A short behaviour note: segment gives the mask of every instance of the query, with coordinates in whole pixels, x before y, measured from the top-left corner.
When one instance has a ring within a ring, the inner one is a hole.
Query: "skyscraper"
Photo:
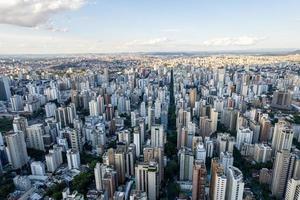
[[[158,179],[158,167],[156,162],[151,162],[147,163],[141,163],[136,166],[135,170],[136,184],[137,190],[147,192],[148,198],[150,200],[154,200],[158,199],[159,189],[160,187]]]
[[[153,125],[151,128],[151,146],[154,147],[163,147],[165,142],[165,136],[164,132],[163,125]]]
[[[242,200],[243,198],[244,186],[243,175],[241,171],[238,168],[231,166],[228,169],[227,177],[228,181],[227,182],[226,195],[226,199],[231,200]]]
[[[33,162],[32,162],[30,166],[31,166],[31,171],[32,175],[40,176],[44,176],[45,174],[45,167],[44,163],[43,163],[40,161],[35,161]]]
[[[97,191],[103,191],[103,173],[104,175],[103,168],[103,164],[99,163],[97,163],[94,169],[94,173],[96,186]]]
[[[190,180],[191,181],[193,177],[193,171],[194,159],[194,155],[191,149],[185,148],[181,148],[178,153],[179,157],[180,166],[180,170],[179,175],[180,173],[179,179],[182,181],[186,180]],[[205,162],[202,159],[203,163]]]
[[[28,147],[34,149],[44,151],[45,149],[45,147],[43,139],[44,133],[44,129],[43,124],[35,124],[30,126],[29,125],[26,130],[28,138]]]
[[[11,95],[10,87],[9,84],[9,80],[8,78],[4,76],[0,76],[0,101],[6,101],[10,99]]]
[[[189,96],[189,102],[192,110],[195,106],[195,103],[197,99],[197,92],[196,88],[192,88],[194,89],[190,89]]]
[[[140,131],[138,127],[136,127],[134,128],[133,137],[133,141],[135,145],[136,155],[138,157],[139,157],[141,152],[142,146]]]
[[[217,200],[225,200],[226,190],[227,177],[226,177],[223,165],[220,163],[218,158],[213,158],[211,162],[211,172],[210,191],[210,199]]]
[[[288,180],[287,187],[285,195],[285,200],[299,200],[300,198],[300,179],[295,179],[291,178],[293,179]]]
[[[118,180],[118,184],[124,184],[125,180],[125,157],[124,153],[125,153],[123,148],[120,148],[118,147],[114,155],[115,169],[117,172]]]
[[[14,169],[18,169],[25,165],[28,161],[28,156],[25,142],[23,132],[19,131],[15,132],[9,132],[6,136],[6,140],[9,159]]]
[[[238,129],[237,133],[236,144],[235,144],[237,148],[238,149],[240,150],[243,144],[250,144],[252,143],[253,135],[253,131],[252,131],[248,128],[242,128],[242,127]]]
[[[23,96],[17,95],[13,95],[10,99],[12,110],[13,111],[20,111],[24,110],[23,102],[22,97]]]
[[[277,151],[286,150],[290,151],[292,145],[294,133],[292,128],[289,123],[283,120],[279,120],[275,125],[272,142],[272,148],[273,154],[277,152]]]
[[[287,187],[287,181],[291,178],[300,178],[300,160],[299,155],[292,153],[291,153],[287,150],[282,150],[277,152],[275,160],[273,166],[273,173],[272,178],[273,176],[271,187],[272,195],[279,199],[284,197],[285,192]]]
[[[68,152],[66,153],[67,157],[68,168],[71,170],[72,169],[79,169],[80,167],[80,156],[79,151],[70,149],[66,151]]]
[[[62,154],[62,147],[60,147],[55,145],[52,147],[54,148],[49,150],[49,155],[48,153],[45,157],[46,161],[47,171],[52,172],[52,173],[63,163]]]
[[[93,100],[89,102],[89,110],[90,116],[98,116],[99,114],[98,104],[97,101]]]
[[[193,184],[192,191],[192,200],[204,200],[205,198],[205,192],[206,176],[207,174],[205,165],[203,161],[201,160],[196,160],[194,164],[192,172],[193,172],[192,179],[192,186]]]

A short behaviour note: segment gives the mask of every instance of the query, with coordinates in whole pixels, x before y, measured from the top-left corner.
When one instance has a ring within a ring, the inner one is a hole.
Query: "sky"
[[[0,54],[47,54],[98,53],[173,51],[220,51],[243,50],[265,50],[300,49],[300,0],[294,0],[168,0],[0,0]]]

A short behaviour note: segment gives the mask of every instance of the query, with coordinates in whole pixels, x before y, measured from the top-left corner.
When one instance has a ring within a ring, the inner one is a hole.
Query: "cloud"
[[[204,46],[249,46],[254,45],[261,41],[266,39],[266,37],[257,37],[245,36],[241,36],[239,37],[230,37],[216,38],[205,41],[203,43]]]
[[[53,32],[60,32],[64,33],[69,32],[69,29],[66,27],[59,27],[56,25],[51,21],[47,22],[49,23],[39,25],[34,28],[37,30],[47,30]]]
[[[126,43],[125,46],[151,46],[162,45],[173,41],[174,40],[164,37],[160,38],[156,38],[145,40],[134,40]]]
[[[161,32],[171,33],[175,33],[180,32],[180,29],[172,28],[168,28],[166,29],[162,29]]]
[[[82,7],[86,2],[86,0],[0,0],[0,24],[8,24],[26,27],[35,27],[39,25],[47,23],[52,16],[61,12],[71,10],[76,10]]]

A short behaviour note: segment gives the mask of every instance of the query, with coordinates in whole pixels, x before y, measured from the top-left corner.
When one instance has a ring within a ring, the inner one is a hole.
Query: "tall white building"
[[[74,150],[71,149],[67,150],[67,154],[66,152],[67,158],[68,167],[71,171],[71,169],[79,169],[80,167],[80,156],[79,151]]]
[[[11,132],[6,135],[7,150],[9,161],[14,169],[18,169],[25,165],[28,161],[28,156],[23,132],[19,131],[17,132]]]
[[[292,128],[289,123],[283,120],[279,120],[275,125],[272,141],[272,149],[273,153],[277,153],[275,152],[283,150],[287,150],[289,151],[291,149],[294,133]]]
[[[38,150],[44,151],[45,149],[43,138],[44,134],[44,129],[43,124],[35,124],[30,126],[26,128],[26,130],[28,138],[28,147],[31,148]]]
[[[181,148],[179,151],[178,156],[179,154],[180,170],[180,177],[179,177],[181,181],[190,180],[191,182],[193,174],[194,156],[193,152],[189,149],[185,148]],[[204,162],[203,159],[202,161]]]
[[[47,119],[49,117],[54,117],[55,115],[55,111],[57,108],[56,104],[54,103],[50,103],[50,102],[46,104],[45,107],[45,111]]]
[[[161,103],[159,99],[158,98],[155,102],[154,106],[155,108],[155,118],[158,119],[160,118],[161,114]]]
[[[138,129],[134,129],[133,136],[134,141],[132,142],[135,144],[136,156],[139,157],[141,153],[142,145],[141,141],[141,137],[139,129],[137,128]]]
[[[211,130],[212,132],[216,132],[217,130],[218,117],[218,113],[216,109],[211,109],[210,114],[211,126]]]
[[[99,163],[97,163],[94,169],[95,180],[96,186],[97,191],[103,191],[104,187],[103,186],[103,176],[104,172],[103,169],[103,164]]]
[[[196,152],[196,157],[195,155],[196,160],[203,160],[204,164],[205,163],[206,157],[206,150],[202,142],[200,142],[196,147],[195,154]]]
[[[160,185],[159,184],[159,178],[158,167],[156,162],[150,162],[149,164],[147,163],[142,163],[138,164],[135,168],[136,186],[137,190],[142,191],[147,193],[148,197],[149,200],[154,200],[158,199]]]
[[[164,130],[163,125],[153,125],[151,128],[151,146],[154,147],[163,147],[165,142]]]
[[[63,163],[62,154],[62,147],[54,146],[53,149],[50,149],[48,154],[45,156],[46,160],[47,171],[52,172],[52,173]]]
[[[237,148],[238,149],[240,150],[242,145],[245,144],[250,144],[252,143],[253,135],[253,131],[252,131],[248,128],[239,128],[237,132],[236,144],[235,144]]]
[[[92,99],[89,103],[89,110],[90,116],[98,116],[99,114],[98,104],[97,101],[93,100]]]
[[[15,95],[10,98],[11,103],[12,111],[20,111],[24,110],[23,102],[22,98],[23,97],[19,95]]]
[[[300,180],[298,179],[299,180],[294,179],[290,179],[289,181],[288,179],[287,187],[285,195],[285,200],[299,200],[300,198]]]
[[[229,200],[242,200],[243,198],[244,185],[243,176],[242,172],[237,168],[232,166],[228,168],[227,179],[228,179],[227,183],[226,194],[226,199]]]
[[[232,153],[226,152],[221,152],[220,157],[220,163],[223,165],[225,174],[227,174],[227,172],[230,166],[233,166],[233,163],[234,159]]]
[[[35,161],[33,162],[32,162],[30,166],[31,166],[31,171],[32,175],[40,176],[44,176],[45,174],[45,165],[40,161]]]

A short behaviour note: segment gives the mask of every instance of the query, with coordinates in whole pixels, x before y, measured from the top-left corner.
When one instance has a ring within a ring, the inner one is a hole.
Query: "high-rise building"
[[[26,129],[28,140],[28,147],[34,149],[38,150],[45,151],[45,147],[43,138],[44,134],[44,129],[43,124],[35,124],[30,126]]]
[[[288,179],[287,187],[285,195],[285,200],[299,200],[300,198],[300,179],[290,179],[289,181]]]
[[[193,177],[193,171],[194,159],[194,155],[191,149],[185,148],[181,148],[178,153],[179,157],[180,166],[180,170],[179,175],[180,173],[179,179],[182,181],[186,180],[190,180],[191,181]]]
[[[154,113],[155,119],[159,119],[161,115],[161,101],[158,99],[157,99],[154,104],[155,113],[154,111]]]
[[[118,179],[118,184],[124,184],[125,180],[125,153],[123,148],[120,148],[118,147],[115,152],[114,157],[115,169],[117,173]]]
[[[276,153],[277,151],[286,150],[290,151],[292,145],[294,133],[292,128],[288,122],[283,120],[279,120],[275,125],[272,142],[272,149],[273,153]]]
[[[278,91],[278,90],[274,92],[273,95],[271,106],[276,108],[283,109],[290,109],[292,98],[292,94],[288,91]]]
[[[22,131],[24,135],[25,140],[26,142],[27,135],[26,130],[28,126],[28,123],[26,118],[25,117],[17,116],[15,118],[14,116],[13,123],[13,128],[14,132]]]
[[[74,124],[76,120],[75,120],[77,116],[76,112],[76,108],[75,103],[71,103],[66,107],[67,113],[67,122],[70,126],[70,124]],[[75,125],[74,126],[75,128]]]
[[[40,176],[44,176],[45,174],[45,167],[44,163],[43,163],[40,161],[35,161],[30,164],[31,168],[31,171],[32,175]]]
[[[106,170],[103,176],[103,186],[105,191],[107,191],[108,195],[108,199],[113,199],[113,197],[117,187],[117,172],[111,169],[106,169]]]
[[[226,199],[231,200],[242,200],[243,198],[244,186],[243,175],[241,171],[238,168],[231,166],[228,168],[227,179],[228,180],[227,182],[226,195]]]
[[[13,95],[10,99],[12,110],[13,111],[20,111],[24,110],[23,101],[22,96],[18,95]]]
[[[195,155],[196,153],[195,158],[197,160],[203,160],[205,163],[206,157],[206,150],[203,143],[201,142],[196,146]]]
[[[242,145],[246,144],[250,144],[252,143],[253,135],[253,131],[252,131],[248,128],[242,128],[242,127],[238,129],[237,134],[236,142],[235,146],[240,150],[242,146]]]
[[[79,151],[71,149],[67,150],[67,154],[66,152],[67,158],[68,167],[71,171],[71,169],[79,169],[80,167],[80,156]]]
[[[273,176],[271,187],[272,195],[279,199],[283,198],[287,187],[287,183],[290,178],[300,178],[300,160],[299,155],[292,153],[291,153],[287,150],[282,150],[277,152],[275,160],[273,166],[273,173],[272,178]]]
[[[189,96],[189,102],[192,110],[195,106],[195,103],[197,99],[197,92],[196,88],[192,88],[194,89],[190,89]]]
[[[218,113],[216,109],[211,109],[210,112],[211,128],[211,130],[213,133],[217,131],[218,117]]]
[[[45,111],[47,119],[49,117],[53,117],[55,116],[55,112],[57,108],[55,103],[50,103],[50,102],[46,104],[45,107]]]
[[[146,147],[143,149],[144,161],[145,163],[149,163],[149,162],[153,161],[157,162],[158,166],[159,176],[159,183],[163,180],[164,176],[164,149],[161,147]]]
[[[160,185],[159,184],[158,175],[159,177],[158,171],[158,167],[156,162],[150,162],[148,163],[142,163],[138,164],[135,168],[136,186],[137,190],[142,191],[147,193],[148,197],[149,200],[154,200],[158,199]]]
[[[97,163],[94,169],[94,173],[96,186],[97,191],[101,192],[101,190],[102,192],[104,188],[103,185],[103,177],[104,171],[103,167],[104,168],[103,164],[99,163]]]
[[[254,147],[254,160],[258,163],[264,163],[270,161],[272,157],[272,150],[270,146],[264,143],[256,143]]]
[[[125,157],[126,163],[126,175],[129,176],[134,176],[135,165],[136,159],[136,152],[135,148],[136,148],[134,144],[130,144],[128,147]]]
[[[62,154],[62,147],[60,147],[55,145],[52,147],[54,148],[49,150],[49,155],[48,153],[45,157],[46,161],[47,171],[52,172],[52,173],[63,163]]]
[[[14,169],[18,169],[25,165],[28,161],[28,157],[25,140],[24,141],[24,136],[23,132],[19,131],[15,132],[10,132],[6,135],[7,151],[10,163]]]
[[[60,107],[56,109],[55,114],[55,119],[59,124],[61,128],[63,128],[67,126],[68,119],[67,116],[67,109],[64,107]]]
[[[72,129],[68,128],[69,129],[66,129],[67,134],[69,134],[70,144],[71,142],[71,148],[74,150],[81,152],[82,150],[82,146],[81,135],[80,131],[76,129]]]
[[[211,161],[211,172],[210,191],[210,199],[223,200],[225,200],[226,190],[227,177],[226,177],[223,165],[220,163],[218,158],[213,158]]]
[[[133,137],[133,143],[135,144],[136,156],[139,157],[141,153],[142,147],[141,136],[140,131],[138,127],[136,127],[134,128]]]
[[[97,103],[98,113],[102,115],[103,114],[105,110],[104,99],[102,95],[99,95],[97,98]]]
[[[229,167],[232,166],[233,166],[233,160],[234,162],[233,154],[228,152],[221,152],[220,157],[220,163],[223,165],[224,169],[224,173],[227,174],[228,170]]]
[[[9,80],[8,78],[4,76],[0,76],[0,101],[6,101],[10,99],[11,95],[10,87],[9,84]]]
[[[165,143],[165,135],[163,125],[153,125],[151,128],[151,146],[154,147],[163,147]]]
[[[98,104],[96,100],[91,100],[89,103],[89,110],[90,116],[98,116],[99,114]]]
[[[271,122],[268,118],[268,115],[263,115],[260,120],[260,124],[261,126],[259,140],[261,142],[268,142],[272,126]]]
[[[204,200],[205,198],[205,192],[206,178],[207,174],[206,169],[204,162],[200,160],[196,160],[193,167],[192,174],[192,200]]]

